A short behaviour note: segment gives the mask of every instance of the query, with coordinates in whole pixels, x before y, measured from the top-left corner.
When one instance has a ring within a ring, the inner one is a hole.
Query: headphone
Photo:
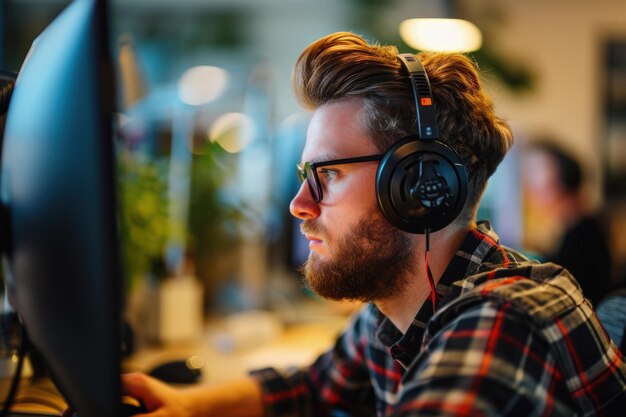
[[[467,171],[460,157],[454,150],[438,140],[435,106],[428,77],[421,63],[414,54],[399,54],[398,59],[410,78],[417,116],[417,133],[401,139],[385,153],[379,165],[376,177],[376,192],[379,205],[384,215],[392,225],[406,232],[422,234],[439,230],[451,223],[459,214],[466,201],[468,184]]]

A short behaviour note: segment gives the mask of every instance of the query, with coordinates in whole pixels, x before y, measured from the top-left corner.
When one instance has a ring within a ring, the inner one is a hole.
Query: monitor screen
[[[75,0],[37,38],[18,74],[7,113],[0,170],[0,194],[5,218],[2,232],[6,248],[3,254],[7,292],[12,306],[21,318],[30,340],[43,360],[53,381],[68,403],[83,417],[120,415],[121,280],[117,242],[114,158],[111,127],[114,102],[113,72],[108,45],[106,3],[98,0]]]

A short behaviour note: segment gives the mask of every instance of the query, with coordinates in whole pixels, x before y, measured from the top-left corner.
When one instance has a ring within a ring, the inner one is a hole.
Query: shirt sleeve
[[[575,414],[562,377],[548,343],[534,327],[528,316],[516,311],[510,304],[489,301],[470,308],[436,332],[410,367],[404,377],[393,416],[466,416],[470,415],[493,416],[567,415]]]
[[[365,339],[363,334],[365,318],[360,314],[340,337],[332,348],[317,359],[309,368],[280,370],[269,368],[254,371],[250,374],[259,381],[262,386],[266,415],[270,417],[296,416],[301,417],[336,416],[375,416],[375,400],[364,359]]]

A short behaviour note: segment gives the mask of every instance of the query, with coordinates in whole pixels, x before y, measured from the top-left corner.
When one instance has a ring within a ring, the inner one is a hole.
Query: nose
[[[318,217],[320,213],[319,206],[313,199],[306,181],[304,181],[301,185],[298,191],[291,201],[290,206],[290,213],[295,217],[304,220],[312,219]]]

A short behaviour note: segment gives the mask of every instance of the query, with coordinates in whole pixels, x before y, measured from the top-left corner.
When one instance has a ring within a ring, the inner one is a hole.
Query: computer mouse
[[[199,382],[202,376],[203,360],[198,356],[192,356],[186,359],[174,360],[163,363],[155,367],[148,372],[149,375],[167,383],[186,384],[191,384]]]

